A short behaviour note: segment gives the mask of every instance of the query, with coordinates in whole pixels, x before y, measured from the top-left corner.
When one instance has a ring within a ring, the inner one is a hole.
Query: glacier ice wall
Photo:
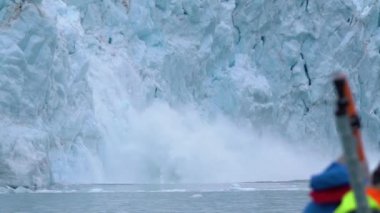
[[[90,109],[92,108],[91,91],[86,77],[88,62],[79,53],[73,58],[70,41],[80,34],[75,27],[66,21],[60,23],[59,16],[46,12],[38,2],[20,2],[2,1],[1,8],[1,64],[1,87],[0,91],[1,133],[2,142],[0,148],[1,152],[0,169],[2,175],[1,182],[16,185],[44,185],[51,182],[51,174],[59,169],[60,176],[67,173],[61,171],[68,170],[78,172],[78,176],[86,170],[91,170],[86,166],[87,162],[96,161],[96,158],[88,158],[84,156],[92,156],[92,152],[96,152],[97,145],[101,139],[94,116]],[[82,156],[82,161],[76,162],[78,156]],[[61,12],[69,13],[69,10]],[[72,177],[63,177],[69,179]]]
[[[349,74],[361,113],[370,149],[380,140],[377,130],[380,124],[377,96],[379,73],[379,20],[380,9],[378,1],[336,0],[326,2],[303,0],[287,1],[233,0],[108,0],[98,1],[76,0],[0,0],[0,71],[0,121],[2,141],[0,145],[0,184],[25,185],[44,185],[55,182],[207,182],[302,179],[320,167],[337,152],[338,144],[332,115],[334,95],[330,80],[331,74],[337,70],[343,70]]]

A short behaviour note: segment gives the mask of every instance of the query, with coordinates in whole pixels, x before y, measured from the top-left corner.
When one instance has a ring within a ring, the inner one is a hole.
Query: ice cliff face
[[[329,76],[338,69],[348,72],[357,98],[368,140],[375,143],[380,140],[377,130],[380,124],[378,94],[379,86],[380,46],[379,25],[380,4],[376,1],[310,1],[306,0],[284,1],[237,0],[128,0],[105,0],[101,1],[73,0],[0,0],[0,137],[0,184],[41,186],[55,182],[208,182],[270,180],[305,178],[322,164],[310,156],[304,145],[317,144],[314,148],[337,146],[334,122],[332,115],[334,95]],[[268,132],[284,139],[268,138]]]

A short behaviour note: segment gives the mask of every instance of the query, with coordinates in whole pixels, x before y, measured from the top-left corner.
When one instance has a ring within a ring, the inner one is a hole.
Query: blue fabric
[[[341,186],[349,185],[349,180],[347,168],[346,166],[338,162],[334,162],[330,165],[320,174],[312,176],[310,183],[310,187],[314,190],[324,190]],[[315,202],[310,202],[304,210],[304,213],[332,213],[337,208],[339,204],[324,204],[324,205],[313,203]]]
[[[320,174],[312,176],[311,180],[310,185],[313,190],[322,190],[341,186],[348,185],[349,185],[349,180],[347,168],[346,166],[340,163],[334,162]]]
[[[334,211],[338,206],[338,204],[335,204],[319,205],[312,202],[310,202],[306,207],[304,210],[304,213],[333,213]]]

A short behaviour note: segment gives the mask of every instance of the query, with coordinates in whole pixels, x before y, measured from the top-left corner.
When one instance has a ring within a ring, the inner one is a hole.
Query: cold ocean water
[[[48,189],[31,191],[31,190],[21,188],[11,191],[4,188],[0,196],[0,202],[1,212],[39,213],[44,212],[143,212],[155,213],[172,212],[181,213],[200,212],[209,213],[216,212],[220,213],[227,212],[238,212],[242,213],[249,212],[301,212],[308,201],[308,189],[306,181],[293,181],[291,182],[270,182],[227,184],[175,184],[155,185],[151,184],[131,185],[121,185],[117,184],[101,185],[73,185],[67,186],[59,185],[51,187]]]

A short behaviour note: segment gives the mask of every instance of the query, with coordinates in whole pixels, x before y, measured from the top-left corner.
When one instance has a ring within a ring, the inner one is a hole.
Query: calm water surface
[[[138,212],[161,213],[167,212],[182,213],[198,212],[202,213],[247,212],[301,212],[308,200],[308,193],[307,182],[301,181],[293,182],[272,182],[250,183],[228,184],[180,184],[158,185],[84,185],[54,186],[48,189],[32,191],[21,188],[13,191],[3,189],[0,195],[0,212],[10,213],[17,212],[37,213],[44,212],[108,212]]]

